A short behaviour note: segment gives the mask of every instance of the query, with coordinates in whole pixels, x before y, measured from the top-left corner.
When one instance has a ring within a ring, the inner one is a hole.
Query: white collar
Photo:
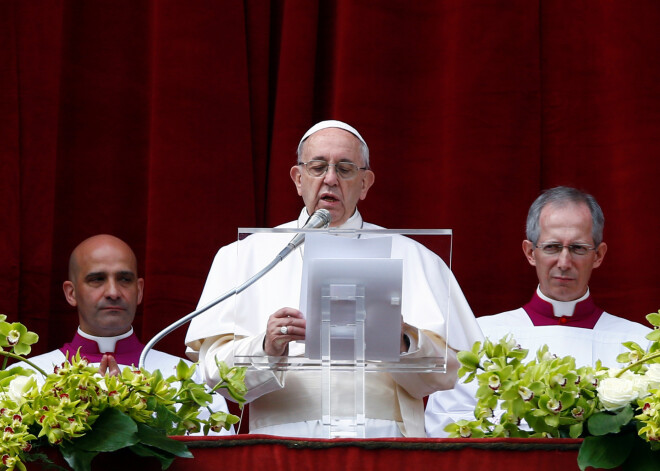
[[[133,329],[131,325],[130,330],[123,334],[117,336],[109,337],[100,337],[91,335],[86,333],[78,326],[78,334],[83,337],[90,340],[95,341],[98,345],[100,353],[113,352],[114,353],[117,341],[130,337],[133,333]]]
[[[363,220],[361,215],[356,208],[352,216],[343,224],[338,228],[343,229],[361,229],[363,226]],[[302,210],[298,219],[298,227],[300,228],[304,227],[305,224],[309,218],[309,215],[305,206]]]
[[[537,288],[537,294],[540,298],[549,303],[553,306],[554,317],[571,317],[574,313],[575,307],[577,303],[582,301],[588,298],[590,293],[588,288],[586,292],[582,297],[572,301],[560,301],[552,299],[544,295],[541,291],[539,285]]]

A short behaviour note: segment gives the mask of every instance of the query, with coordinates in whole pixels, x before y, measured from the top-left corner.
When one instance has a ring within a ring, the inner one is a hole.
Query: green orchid
[[[17,322],[11,323],[5,322],[6,316],[4,315],[0,315],[0,347],[4,348],[8,348],[14,353],[18,355],[28,355],[31,351],[31,345],[35,344],[39,338],[37,334],[29,331],[23,324]]]
[[[466,383],[477,381],[475,421],[461,420],[444,428],[453,437],[561,437],[584,438],[578,458],[578,464],[583,471],[589,467],[609,469],[619,467],[624,470],[636,469],[642,462],[646,469],[657,469],[660,458],[654,451],[660,451],[660,310],[645,317],[655,329],[645,337],[652,342],[646,350],[633,341],[621,344],[628,350],[616,358],[624,367],[610,369],[603,367],[599,360],[595,366],[576,367],[574,358],[568,356],[561,358],[552,355],[547,346],[541,347],[530,361],[525,362],[527,351],[518,347],[511,335],[496,341],[476,342],[469,351],[461,351],[457,355],[460,362],[459,375]],[[648,452],[634,455],[630,452],[636,439],[646,442]],[[610,443],[619,443],[614,449]]]
[[[216,364],[218,368],[221,381],[213,389],[214,392],[222,388],[227,390],[234,400],[241,406],[245,403],[245,394],[247,393],[247,389],[245,386],[245,376],[247,369],[243,367],[229,367],[226,363],[216,360]]]
[[[43,386],[38,386],[34,370],[18,367],[0,368],[0,428],[3,434],[0,443],[0,471],[26,470],[27,455],[33,450],[45,446],[57,446],[67,462],[76,471],[91,471],[91,461],[98,453],[118,450],[122,448],[137,449],[142,456],[152,456],[160,461],[164,470],[175,457],[192,457],[185,444],[167,437],[202,430],[206,433],[229,427],[240,419],[228,413],[211,411],[209,419],[199,419],[200,409],[208,408],[214,398],[204,385],[195,383],[192,378],[197,365],[191,366],[182,361],[177,365],[175,374],[165,379],[159,370],[152,372],[135,368],[124,368],[118,376],[101,376],[78,352],[48,374],[39,369],[24,357],[39,338],[19,323],[7,323],[5,315],[0,315],[0,345],[9,349],[0,351],[4,357],[27,362],[44,376]],[[216,389],[224,388],[242,404],[246,390],[244,382],[246,368],[229,367],[221,361],[218,365],[221,380]]]

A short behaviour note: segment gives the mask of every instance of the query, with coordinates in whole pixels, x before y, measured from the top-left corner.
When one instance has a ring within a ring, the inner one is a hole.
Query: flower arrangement
[[[446,427],[451,437],[559,437],[584,438],[577,458],[581,471],[589,467],[608,469],[619,467],[625,470],[656,470],[660,465],[660,392],[660,311],[645,316],[655,329],[645,337],[651,342],[647,350],[632,342],[622,343],[629,350],[616,358],[623,368],[605,368],[599,362],[594,366],[576,367],[574,358],[569,356],[559,358],[551,354],[546,346],[539,349],[534,359],[525,363],[528,351],[517,345],[514,339],[508,336],[495,343],[487,340],[482,344],[478,341],[470,351],[459,352],[458,357],[460,362],[459,377],[465,377],[465,384],[477,380],[475,421],[461,420]]]
[[[102,376],[78,354],[48,374],[25,358],[39,337],[20,323],[7,323],[5,315],[0,315],[0,355],[5,356],[0,374],[0,423],[2,438],[0,445],[0,470],[26,470],[25,463],[38,460],[49,461],[43,451],[46,446],[57,447],[70,467],[77,471],[91,471],[91,461],[97,454],[126,448],[140,456],[152,456],[160,460],[163,469],[167,468],[176,457],[192,457],[185,444],[167,437],[194,432],[227,429],[239,420],[236,416],[220,411],[215,412],[209,409],[212,398],[211,393],[223,387],[242,406],[246,390],[244,382],[245,368],[230,368],[222,361],[218,366],[222,381],[211,391],[192,380],[196,365],[190,366],[182,360],[177,366],[175,374],[165,379],[159,369],[151,373],[143,369],[125,368],[119,376]],[[17,365],[6,370],[8,357],[23,361],[45,376],[45,382],[39,388],[35,371]],[[208,408],[210,416],[206,420],[199,417],[200,409]]]

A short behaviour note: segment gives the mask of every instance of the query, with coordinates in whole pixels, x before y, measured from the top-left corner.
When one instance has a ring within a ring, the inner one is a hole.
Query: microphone
[[[328,227],[331,221],[331,216],[328,210],[324,209],[319,209],[310,216],[302,229],[315,229]],[[277,257],[282,259],[302,244],[305,238],[305,233],[297,233],[284,249],[280,253]]]
[[[158,341],[179,327],[189,322],[194,318],[228,298],[242,292],[267,273],[287,256],[304,242],[305,237],[305,233],[297,233],[287,245],[266,267],[239,286],[225,293],[206,305],[187,315],[168,326],[151,339],[145,346],[140,356],[138,366],[143,369],[148,354]],[[331,216],[328,210],[323,209],[319,209],[312,214],[304,225],[302,229],[315,229],[328,227],[331,221]]]

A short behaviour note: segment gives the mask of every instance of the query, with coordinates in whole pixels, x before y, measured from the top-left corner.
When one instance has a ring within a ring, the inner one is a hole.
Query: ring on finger
[[[283,335],[287,335],[288,333],[288,327],[286,326],[282,326],[281,328],[280,326],[280,331]]]

